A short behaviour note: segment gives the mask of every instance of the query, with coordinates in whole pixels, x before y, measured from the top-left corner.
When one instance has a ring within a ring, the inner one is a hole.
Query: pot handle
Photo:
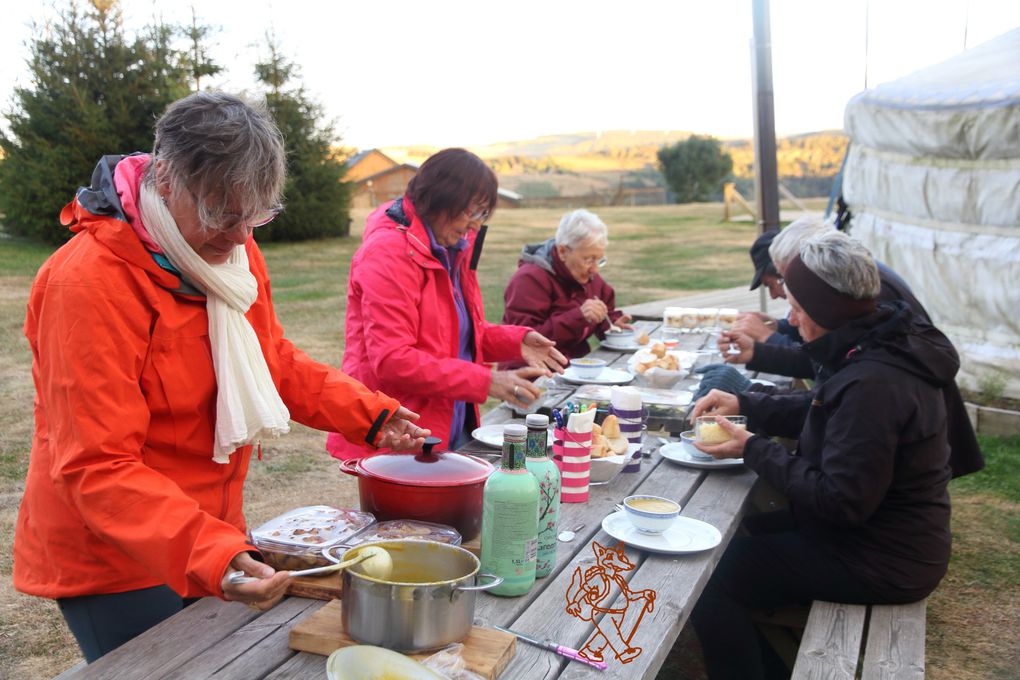
[[[340,461],[339,465],[341,472],[353,476],[358,477],[359,475],[356,469],[358,459],[348,459]]]
[[[499,585],[504,581],[503,577],[488,573],[479,573],[477,579],[488,578],[493,580],[486,584],[471,586],[454,586],[454,590],[465,591],[484,591],[495,587]]]

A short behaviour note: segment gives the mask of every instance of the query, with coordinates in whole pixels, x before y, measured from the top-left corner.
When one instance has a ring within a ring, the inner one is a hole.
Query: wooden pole
[[[760,233],[779,229],[779,208],[774,109],[774,100],[772,80],[770,21],[769,0],[752,0],[754,37],[752,57],[753,63],[755,169],[755,178],[758,224]],[[764,288],[761,292],[761,310],[766,311],[767,303]]]

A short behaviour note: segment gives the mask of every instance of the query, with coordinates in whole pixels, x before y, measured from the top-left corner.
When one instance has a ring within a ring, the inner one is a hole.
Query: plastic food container
[[[320,505],[297,508],[272,519],[250,532],[251,541],[262,553],[267,564],[278,570],[296,570],[320,566],[326,566],[331,563],[321,554],[323,548],[342,543],[374,522],[375,518],[371,513]]]
[[[696,442],[706,445],[715,445],[729,441],[731,437],[716,421],[716,416],[702,416],[696,419],[695,428]],[[747,429],[747,420],[745,416],[736,415],[724,417],[740,429]]]
[[[390,520],[371,525],[344,543],[352,547],[363,543],[386,540],[406,539],[434,541],[453,545],[460,545],[462,541],[462,535],[451,526],[414,520]]]

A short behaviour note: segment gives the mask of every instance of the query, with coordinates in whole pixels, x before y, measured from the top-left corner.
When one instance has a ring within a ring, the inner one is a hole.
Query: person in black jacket
[[[831,374],[815,391],[780,395],[746,392],[737,396],[714,390],[696,404],[691,415],[747,415],[747,430],[738,429],[723,418],[715,419],[732,437],[722,445],[698,447],[717,458],[738,458],[789,499],[789,510],[748,519],[748,529],[766,530],[732,540],[691,616],[704,650],[709,678],[766,678],[771,670],[748,612],[816,599],[853,603],[903,603],[919,600],[931,593],[945,574],[950,554],[949,447],[944,389],[951,384],[960,364],[950,340],[902,302],[878,303],[880,280],[874,260],[863,246],[840,232],[829,232],[806,242],[784,272],[794,322],[805,341],[804,350]],[[799,438],[799,449],[793,454],[761,434]]]
[[[747,370],[815,380],[816,384],[827,379],[826,371],[786,335],[781,343],[774,340],[780,335],[753,315],[742,315],[732,332],[721,332],[718,344],[726,362],[746,364]],[[954,478],[984,469],[984,460],[975,433],[957,385],[953,380],[943,389],[948,417],[951,452],[950,463]],[[819,217],[806,217],[791,223],[769,242],[768,257],[780,276],[780,282],[791,260],[797,255],[802,244],[821,235],[835,232],[832,226]],[[881,303],[904,302],[912,312],[927,323],[932,323],[929,314],[902,277],[882,263],[876,261],[880,283],[877,301]],[[729,376],[716,370],[711,381],[705,387],[716,384],[724,385]],[[739,354],[728,354],[727,349],[732,345],[740,349]]]

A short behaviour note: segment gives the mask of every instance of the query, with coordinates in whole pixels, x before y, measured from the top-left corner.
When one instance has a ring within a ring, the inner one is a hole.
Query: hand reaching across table
[[[541,392],[532,381],[539,376],[550,375],[547,370],[541,367],[529,366],[511,370],[494,370],[488,394],[494,398],[499,399],[519,408],[527,408],[530,403],[541,396]]]
[[[550,370],[561,373],[568,362],[562,353],[557,350],[553,341],[534,331],[530,331],[525,335],[521,345],[521,357],[532,367],[545,369],[543,374],[548,375]],[[534,378],[542,374],[535,374]]]

